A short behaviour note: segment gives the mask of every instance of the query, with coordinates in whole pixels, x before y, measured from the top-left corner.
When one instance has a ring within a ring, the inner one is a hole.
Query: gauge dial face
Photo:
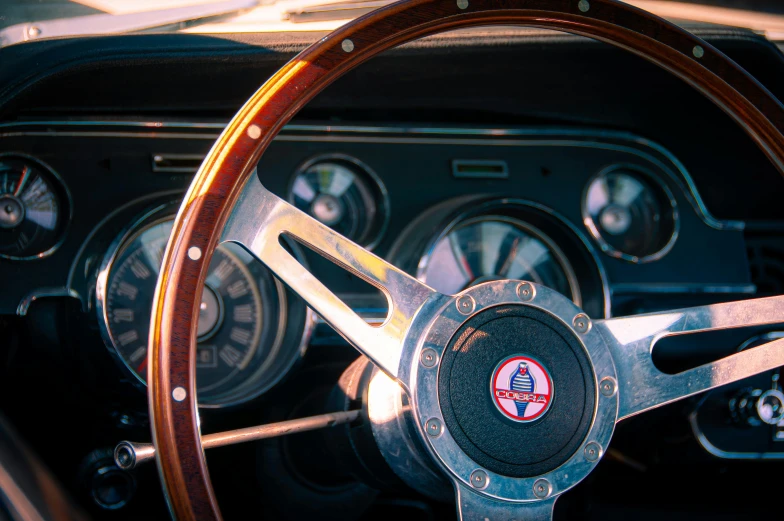
[[[511,279],[527,280],[549,287],[578,302],[580,298],[575,274],[563,254],[544,234],[521,221],[501,216],[483,216],[465,221],[452,228],[436,242],[429,256],[424,257],[420,263],[419,278],[435,289],[446,294],[455,294],[471,286],[492,280]]]
[[[281,336],[277,330],[285,323],[285,298],[280,287],[263,266],[235,245],[221,245],[213,254],[200,305],[197,330],[197,385],[200,403],[220,403],[255,376],[279,354]],[[146,380],[148,334],[155,288],[165,248],[172,229],[172,221],[167,219],[143,228],[123,243],[107,270],[102,310],[107,332],[113,346],[126,366],[142,381]]]
[[[62,189],[53,175],[34,162],[25,158],[7,156],[0,158],[0,258],[27,259],[42,257],[52,252],[62,238],[66,219],[62,215],[67,214],[65,197]]]
[[[586,190],[583,206],[583,216],[587,227],[605,253],[633,262],[645,262],[660,258],[671,248],[677,236],[677,208],[673,195],[666,186],[643,174],[630,170],[615,170],[600,175],[593,179]]]
[[[388,217],[388,207],[385,189],[378,178],[369,168],[353,158],[341,156],[330,157],[309,162],[296,175],[290,188],[289,201],[295,206],[351,240],[368,248],[377,244],[386,226]]]

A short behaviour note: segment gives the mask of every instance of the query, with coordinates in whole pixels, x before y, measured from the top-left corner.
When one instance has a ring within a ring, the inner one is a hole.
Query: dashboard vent
[[[506,162],[501,160],[452,160],[452,170],[454,178],[489,179],[507,179],[509,175],[509,171]]]
[[[204,155],[176,154],[154,154],[152,158],[152,171],[158,173],[173,173],[192,174],[196,173],[204,159]]]

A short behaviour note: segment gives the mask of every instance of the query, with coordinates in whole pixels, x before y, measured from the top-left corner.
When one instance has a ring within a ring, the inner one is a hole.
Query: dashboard
[[[530,280],[561,292],[596,319],[784,292],[784,219],[777,204],[784,185],[717,109],[686,94],[687,87],[649,66],[596,43],[538,32],[491,32],[432,39],[377,59],[372,65],[338,82],[278,135],[257,166],[256,175],[269,190],[441,292],[453,294],[479,282],[507,278]],[[228,121],[224,115],[303,43],[238,38],[223,40],[192,36],[147,35],[35,43],[23,50],[1,49],[12,68],[41,59],[40,73],[20,79],[0,75],[4,87],[0,117],[0,330],[7,339],[4,392],[21,388],[25,399],[2,403],[7,414],[19,419],[33,403],[45,403],[46,416],[24,433],[89,508],[133,517],[150,504],[163,505],[152,468],[130,475],[111,467],[110,448],[122,439],[149,439],[145,392],[147,338],[155,283],[173,218],[194,173]],[[212,259],[198,319],[197,373],[203,426],[209,432],[317,411],[335,380],[355,357],[349,346],[243,248],[225,242]],[[678,432],[699,464],[784,458],[784,418],[765,416],[766,391],[780,391],[777,372],[690,400],[687,406],[664,407],[660,417],[680,417]],[[387,304],[381,292],[293,241],[285,246],[326,285],[368,322],[382,322]],[[751,345],[780,331],[781,327],[741,329],[723,338],[669,339],[661,344],[657,364],[671,371]],[[780,51],[753,35],[707,28],[704,35],[755,70],[773,90],[782,91]],[[236,478],[220,494],[247,494],[252,482],[287,475],[276,445],[263,445],[252,479]],[[647,424],[631,420],[621,430],[614,464],[630,468],[654,464],[622,437],[625,427],[637,435]],[[375,502],[377,494],[342,477],[343,492],[317,495],[313,508],[343,501],[349,493]],[[574,86],[557,60],[607,73],[597,84]],[[60,454],[36,427],[79,424],[78,433],[64,434],[70,454]],[[501,85],[499,63],[512,54],[527,63],[530,81],[514,75]],[[460,60],[473,65],[459,84],[449,67]],[[271,485],[259,500],[271,505],[283,489]],[[298,491],[315,487],[312,475],[297,475]],[[232,474],[231,464],[215,463],[216,473]],[[631,115],[621,107],[633,102],[641,108]],[[661,435],[651,446],[670,443]],[[686,111],[686,124],[673,122]],[[108,40],[110,52],[97,51]]]
[[[479,282],[509,278],[534,281],[562,292],[593,317],[611,317],[615,298],[666,291],[670,294],[750,293],[755,290],[746,269],[742,222],[715,219],[708,211],[688,172],[667,149],[633,134],[598,129],[425,127],[297,125],[286,128],[256,169],[262,183],[303,210],[444,293],[453,294]],[[193,150],[217,137],[220,123],[62,121],[14,125],[6,146],[26,150],[29,138],[44,144],[53,156],[45,160],[10,152],[2,160],[7,227],[2,236],[7,260],[25,261],[51,256],[69,233],[81,233],[81,243],[66,274],[50,273],[42,288],[29,289],[24,269],[36,269],[35,264],[21,265],[18,290],[10,280],[2,300],[23,315],[35,299],[60,295],[78,298],[85,313],[95,314],[104,342],[132,379],[144,385],[152,294],[180,192],[204,157]],[[307,346],[316,317],[243,249],[227,242],[212,262],[199,320],[199,368],[203,407],[232,405],[256,397],[283,378]],[[385,300],[376,290],[293,243],[289,246],[368,321],[384,317]],[[70,189],[53,163],[75,141],[114,157],[128,154],[129,144],[139,151],[137,157],[81,170]],[[92,228],[69,231],[70,208],[82,208]],[[437,192],[416,189],[424,177],[440,188]],[[140,187],[145,195],[133,198],[133,186]],[[712,263],[719,250],[726,262]],[[95,189],[104,194],[104,201],[94,200]],[[96,222],[102,203],[108,213]],[[49,134],[43,141],[36,130],[42,128]]]

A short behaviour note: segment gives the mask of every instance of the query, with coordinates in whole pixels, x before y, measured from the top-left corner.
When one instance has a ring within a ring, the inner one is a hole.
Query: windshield
[[[3,0],[0,15],[0,47],[37,39],[95,34],[112,34],[157,31],[182,31],[204,33],[301,31],[326,31],[335,29],[347,21],[389,3],[394,0],[22,0]],[[627,2],[675,21],[701,22],[742,27],[763,33],[772,39],[781,39],[784,34],[784,0],[627,0]]]

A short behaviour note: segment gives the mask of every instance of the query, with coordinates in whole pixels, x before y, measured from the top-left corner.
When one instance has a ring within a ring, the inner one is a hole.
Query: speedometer
[[[200,304],[197,329],[197,385],[200,405],[218,406],[245,400],[264,391],[274,384],[301,353],[299,342],[293,344],[288,332],[289,306],[287,291],[268,270],[237,245],[225,244],[216,249],[211,262]],[[143,384],[146,380],[147,350],[150,320],[155,288],[164,251],[174,223],[170,215],[147,221],[121,237],[106,258],[97,283],[98,310],[105,339],[131,373]],[[301,321],[299,340],[304,333]]]

